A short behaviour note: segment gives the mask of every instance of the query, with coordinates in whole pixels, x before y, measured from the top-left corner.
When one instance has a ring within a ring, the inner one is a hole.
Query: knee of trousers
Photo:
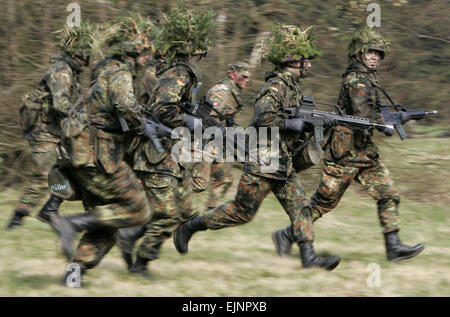
[[[389,194],[377,201],[378,208],[379,210],[383,210],[394,207],[394,208],[398,206],[400,202],[400,198],[398,194],[393,194],[389,193]]]

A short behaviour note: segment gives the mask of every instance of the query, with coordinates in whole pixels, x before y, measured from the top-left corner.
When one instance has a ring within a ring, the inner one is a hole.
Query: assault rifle
[[[172,129],[159,122],[153,114],[149,112],[144,110],[144,113],[148,116],[152,117],[152,119],[144,118],[145,125],[150,125],[152,132],[150,136],[150,139],[155,146],[158,152],[162,153],[164,150],[159,139],[160,136],[165,136],[170,137],[172,133]],[[130,131],[128,125],[120,111],[116,112],[120,125],[120,132],[123,133]]]
[[[328,112],[317,110],[315,108],[315,104],[314,97],[310,96],[303,96],[300,102],[301,106],[292,108],[285,108],[284,111],[290,118],[301,118],[312,124],[314,128],[314,142],[320,142],[324,140],[324,134],[323,134],[325,118],[332,118],[337,121],[339,125],[347,126],[352,129],[359,129],[365,131],[371,128],[384,128],[393,129],[394,125],[371,123],[369,119],[362,117],[347,115],[343,114],[342,109],[336,105],[330,105],[336,107],[339,113]]]
[[[410,120],[419,120],[431,115],[437,114],[438,113],[437,109],[430,112],[426,112],[422,109],[418,109],[408,110],[405,106],[397,104],[389,104],[382,102],[378,102],[377,106],[382,116],[385,123],[394,127],[402,140],[407,138],[407,134],[404,129],[402,125]],[[389,111],[389,107],[393,107],[398,111],[393,112]]]
[[[230,137],[226,132],[226,127],[222,123],[217,121],[211,116],[211,112],[214,111],[218,113],[214,107],[212,101],[205,97],[198,102],[191,103],[187,102],[181,103],[180,106],[186,113],[202,120],[202,125],[203,129],[211,127],[215,127],[221,130],[222,134],[225,138],[231,144],[237,144],[238,151],[244,152],[246,156],[252,159],[260,165],[265,165],[262,161],[249,151],[248,146],[241,147],[239,143],[235,141],[235,139]],[[234,154],[237,155],[237,153]]]

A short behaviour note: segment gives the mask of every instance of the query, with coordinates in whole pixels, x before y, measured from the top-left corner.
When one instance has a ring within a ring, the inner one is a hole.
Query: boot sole
[[[388,258],[389,261],[394,262],[399,262],[403,260],[409,259],[416,256],[422,252],[424,250],[425,246],[423,246],[415,252],[409,255],[395,258],[394,259],[390,259]]]
[[[42,222],[48,224],[50,224],[50,220],[48,220],[38,215],[36,215],[36,219],[37,219]]]
[[[179,253],[183,255],[187,253],[188,253],[188,249],[186,247],[186,250],[182,248],[178,242],[178,239],[177,239],[179,231],[178,232],[179,228],[174,232],[173,237],[173,241],[176,249]]]

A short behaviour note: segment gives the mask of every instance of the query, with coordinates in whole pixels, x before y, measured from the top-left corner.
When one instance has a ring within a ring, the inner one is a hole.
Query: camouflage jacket
[[[268,138],[267,145],[268,153],[263,155],[268,155],[272,157],[279,156],[279,166],[276,172],[272,173],[261,173],[259,166],[255,163],[246,163],[244,166],[244,171],[254,174],[270,178],[282,180],[286,180],[290,174],[294,171],[292,163],[292,150],[298,141],[306,136],[295,133],[284,131],[285,127],[284,121],[287,117],[283,112],[283,108],[296,107],[300,106],[300,100],[302,95],[300,78],[289,71],[285,71],[277,70],[277,71],[266,74],[266,83],[260,90],[257,96],[254,111],[254,117],[252,125],[257,129],[261,127],[279,127],[280,136],[279,151],[275,152],[270,149],[270,131],[268,131]],[[263,158],[266,164],[269,162]]]
[[[156,68],[155,63],[151,61],[141,68],[137,70],[135,81],[135,94],[137,99],[140,104],[145,105],[150,101],[157,82],[156,72]]]
[[[338,100],[338,105],[343,109],[346,114],[369,118],[371,122],[383,123],[381,115],[377,109],[376,105],[379,100],[377,85],[378,80],[376,71],[368,69],[366,66],[358,62],[354,62],[348,66],[346,71],[343,75],[343,81],[340,90]],[[377,162],[378,156],[378,149],[372,141],[372,130],[368,135],[364,135],[362,131],[356,130],[353,131],[346,127],[338,126],[334,127],[327,145],[324,158],[326,161],[337,162],[343,165],[359,167],[371,166]]]
[[[157,119],[162,123],[168,127],[175,128],[183,125],[185,113],[178,105],[182,102],[192,102],[192,88],[197,84],[197,71],[195,67],[189,63],[186,58],[177,58],[157,73],[158,81],[151,100],[145,109],[154,114]],[[170,175],[181,179],[182,175],[179,164],[171,157],[171,149],[175,141],[167,137],[163,137],[161,142],[165,150],[163,153],[159,153],[150,140],[144,140],[137,149],[134,158],[134,170]]]
[[[72,160],[72,164],[77,167],[84,166],[100,166],[109,174],[114,173],[124,157],[130,137],[143,130],[143,107],[138,103],[134,94],[132,66],[120,57],[110,57],[100,62],[93,68],[91,85],[89,95],[85,101],[76,105],[69,118],[64,121],[62,130],[65,138],[64,143],[70,145]],[[131,131],[127,134],[122,134],[118,117],[118,112],[122,115]]]
[[[209,90],[206,95],[213,102],[215,111],[210,112],[212,116],[222,123],[227,126],[234,126],[234,117],[243,109],[240,103],[241,97],[241,90],[231,79],[227,77],[211,88]],[[216,113],[220,113],[221,117]]]
[[[40,141],[59,142],[60,138],[60,128],[61,120],[68,115],[69,110],[79,97],[81,92],[80,79],[82,68],[80,64],[69,56],[65,54],[53,56],[50,60],[51,65],[41,80],[37,89],[37,93],[42,103],[43,109],[35,128],[30,132],[34,139]]]

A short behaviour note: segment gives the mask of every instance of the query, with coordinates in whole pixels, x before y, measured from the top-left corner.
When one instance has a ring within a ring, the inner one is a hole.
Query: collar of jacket
[[[157,74],[157,78],[158,77],[163,73],[169,69],[179,65],[182,65],[188,68],[190,72],[194,75],[195,79],[199,78],[199,77],[201,73],[200,69],[197,64],[194,64],[190,62],[188,56],[176,56],[173,60],[169,62],[164,64],[165,65],[159,68]]]
[[[62,61],[68,64],[68,65],[72,70],[75,73],[81,73],[82,71],[82,66],[73,58],[67,54],[65,53],[61,53],[63,54],[58,54],[50,58],[50,63],[54,63]]]
[[[351,72],[355,72],[356,71],[369,74],[370,75],[376,78],[377,76],[377,70],[369,68],[362,63],[358,61],[354,61],[348,66],[343,76],[344,77]]]
[[[296,86],[301,85],[301,81],[299,76],[290,71],[286,69],[276,69],[276,70],[272,72],[266,73],[265,77],[265,81],[267,81],[271,78],[273,77],[277,77],[281,78],[284,82],[290,86]]]
[[[220,81],[219,84],[223,84],[228,86],[235,97],[238,101],[240,99],[241,89],[228,77],[226,77],[226,78]]]

